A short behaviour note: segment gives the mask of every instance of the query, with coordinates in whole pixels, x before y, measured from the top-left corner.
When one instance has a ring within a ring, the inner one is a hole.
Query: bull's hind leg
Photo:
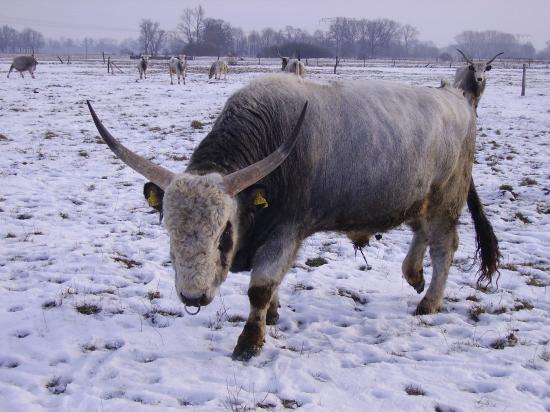
[[[426,232],[425,222],[414,222],[412,226],[413,227],[414,235],[406,257],[402,264],[402,271],[405,278],[410,285],[419,293],[420,293],[424,290],[425,284],[423,273],[423,260],[428,244],[428,236]]]
[[[416,314],[419,315],[435,313],[440,308],[443,301],[445,287],[450,267],[454,253],[458,246],[458,236],[456,228],[457,218],[445,216],[436,218],[430,221],[428,225],[428,232],[430,251],[430,255],[432,263],[432,276],[430,285],[424,297],[417,307]]]
[[[300,242],[294,231],[288,228],[282,228],[273,232],[269,240],[258,249],[254,258],[248,295],[250,302],[250,311],[249,316],[232,355],[234,360],[247,360],[259,354],[264,342],[266,324],[268,320],[274,321],[277,316],[277,290],[284,276],[294,259]]]
[[[15,66],[11,65],[7,75],[7,78],[9,78],[10,74],[12,71],[14,67]]]

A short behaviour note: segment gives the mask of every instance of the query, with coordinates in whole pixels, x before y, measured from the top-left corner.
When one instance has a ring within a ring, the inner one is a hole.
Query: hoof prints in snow
[[[3,79],[0,83],[1,152],[0,237],[0,379],[2,408],[16,410],[38,404],[56,410],[85,408],[92,410],[176,410],[186,406],[198,411],[259,409],[366,410],[456,411],[463,410],[548,410],[548,371],[550,367],[550,330],[548,286],[550,282],[550,168],[550,123],[546,100],[536,94],[518,98],[521,70],[494,68],[479,108],[477,150],[473,173],[480,197],[499,238],[503,255],[499,288],[475,289],[475,240],[470,216],[465,211],[459,225],[460,242],[449,277],[444,305],[440,313],[418,317],[411,315],[421,298],[401,276],[401,265],[412,235],[406,227],[396,229],[364,249],[369,268],[345,236],[326,232],[306,239],[281,288],[278,324],[269,326],[262,354],[245,364],[231,361],[231,353],[248,315],[248,273],[229,274],[216,299],[195,317],[185,315],[175,292],[167,233],[142,197],[144,179],[118,161],[99,138],[84,102],[93,98],[96,110],[112,133],[137,152],[174,171],[184,170],[195,146],[205,136],[230,94],[257,76],[280,70],[275,66],[242,66],[225,82],[208,82],[197,60],[184,88],[171,87],[162,63],[154,62],[148,79],[135,84],[134,74],[107,76],[102,65],[93,61],[70,65],[42,64],[36,79]],[[341,74],[334,76],[330,67],[309,66],[310,77],[323,82],[337,78],[378,78],[438,87],[440,78],[453,76],[454,68],[364,68],[341,65]],[[550,70],[532,63],[530,73],[534,87],[544,87],[550,79]],[[426,287],[431,279],[430,260],[424,261]]]

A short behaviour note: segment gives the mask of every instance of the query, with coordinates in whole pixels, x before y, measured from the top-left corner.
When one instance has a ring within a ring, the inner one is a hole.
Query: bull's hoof
[[[261,352],[262,346],[254,345],[250,346],[238,343],[234,350],[232,354],[232,359],[238,361],[246,361],[250,360],[254,356],[258,356]]]
[[[418,305],[415,312],[415,315],[426,315],[433,314],[437,312],[439,308],[434,303],[430,301],[425,298],[423,298]]]
[[[279,315],[277,312],[271,313],[270,314],[269,310],[266,316],[266,324],[269,325],[275,325],[277,324],[279,319]]]

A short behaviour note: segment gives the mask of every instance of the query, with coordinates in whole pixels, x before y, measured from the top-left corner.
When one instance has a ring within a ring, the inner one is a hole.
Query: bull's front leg
[[[406,257],[402,265],[402,271],[405,278],[410,285],[419,293],[420,293],[424,290],[425,284],[423,273],[423,260],[428,244],[428,236],[425,230],[424,222],[415,222],[413,226],[414,235]]]
[[[250,303],[250,311],[249,316],[232,355],[233,360],[247,360],[259,354],[264,343],[265,332],[267,323],[271,324],[275,322],[278,317],[277,309],[278,303],[278,295],[277,290],[286,272],[294,260],[299,244],[298,236],[291,229],[282,229],[273,234],[267,242],[259,248],[254,258],[248,295]]]

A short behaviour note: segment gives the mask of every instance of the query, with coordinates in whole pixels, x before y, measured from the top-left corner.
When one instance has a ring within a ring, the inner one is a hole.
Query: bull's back
[[[294,175],[291,187],[300,192],[288,197],[295,200],[322,224],[344,226],[383,220],[386,215],[404,215],[413,212],[429,194],[433,187],[441,184],[461,168],[467,167],[468,155],[462,156],[465,147],[474,147],[475,129],[470,109],[460,94],[456,90],[411,87],[394,83],[374,81],[341,83],[322,85],[297,80],[290,82],[286,92],[289,97],[288,106],[295,106],[295,114],[306,99],[309,103],[308,112],[296,150],[296,155],[291,157],[280,167],[290,176]],[[303,172],[295,173],[300,168]]]
[[[13,59],[12,65],[16,70],[21,71],[27,70],[34,66],[35,66],[35,61],[33,57],[31,56],[18,56]]]

